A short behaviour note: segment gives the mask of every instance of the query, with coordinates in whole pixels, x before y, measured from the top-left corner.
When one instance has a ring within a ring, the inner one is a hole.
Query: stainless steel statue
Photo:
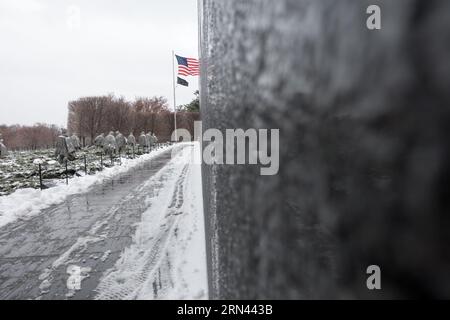
[[[103,133],[101,133],[101,134],[97,136],[94,140],[94,144],[96,147],[103,148],[105,138]]]
[[[77,150],[81,150],[81,146],[79,138],[74,134],[70,137],[70,138],[73,145],[76,151]]]
[[[136,145],[136,139],[132,132],[131,132],[129,136],[128,135],[127,144],[133,147]]]
[[[66,162],[67,161],[72,161],[76,159],[75,154],[75,148],[72,142],[72,139],[66,136],[64,132],[63,133],[63,134],[58,137],[57,140],[56,145],[55,156],[60,164],[62,164]]]
[[[153,145],[156,145],[158,143],[158,139],[154,133],[152,133],[151,136]]]
[[[8,151],[6,147],[3,142],[3,140],[1,134],[0,135],[0,157],[4,157],[8,155]]]
[[[127,143],[127,139],[118,131],[116,131],[116,138],[115,136],[117,146],[117,150],[116,150],[119,154],[125,150]]]
[[[147,145],[147,138],[144,132],[143,131],[139,137],[139,145],[143,148],[145,148]]]
[[[151,148],[152,146],[152,138],[150,133],[147,133],[146,136],[147,148]]]
[[[113,132],[111,131],[105,138],[104,140],[103,147],[105,153],[111,156],[116,152],[117,148],[117,144],[116,139],[114,136]]]

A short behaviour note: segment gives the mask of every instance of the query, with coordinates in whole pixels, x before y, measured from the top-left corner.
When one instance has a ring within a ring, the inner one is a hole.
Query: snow
[[[42,159],[41,159],[37,158],[39,159],[34,159],[33,162],[33,164],[37,165],[42,164],[44,164],[45,161]]]
[[[82,267],[75,265],[69,265],[66,272],[70,275],[68,279],[67,280],[66,284],[69,290],[65,295],[68,299],[74,296],[76,292],[77,291],[81,290],[81,282],[85,279],[90,277],[90,272],[93,270],[89,267]],[[50,284],[52,283],[50,282],[46,282]],[[42,287],[42,283],[41,285],[40,289]],[[43,292],[40,293],[45,293],[45,291]],[[49,280],[44,280],[47,281]]]
[[[98,293],[95,299],[208,299],[207,282],[205,236],[203,210],[200,156],[200,143],[185,143],[178,145],[185,148],[175,155],[170,162],[147,182],[156,185],[154,193],[148,196],[146,201],[148,208],[142,215],[140,223],[138,223],[132,244],[123,251],[114,266],[105,272],[96,290]]]
[[[108,258],[111,253],[111,250],[107,250],[100,259],[102,262],[105,262]]]
[[[79,293],[83,279],[90,277],[90,281],[100,281],[96,287],[89,288],[96,299],[208,299],[208,293],[201,171],[201,155],[199,143],[180,143],[142,156],[137,159],[122,159],[122,165],[108,168],[96,174],[71,179],[68,186],[60,184],[48,190],[21,189],[9,195],[0,197],[0,227],[18,219],[26,219],[39,214],[46,208],[64,201],[70,195],[87,192],[95,184],[100,183],[141,164],[168,150],[172,150],[172,157],[162,168],[135,190],[143,190],[138,200],[145,205],[139,221],[136,225],[131,244],[121,251],[114,251],[113,255],[110,250],[92,253],[92,257],[100,263],[111,260],[106,271],[91,270],[86,264],[86,259],[76,258],[78,253],[84,252],[95,243],[106,240],[108,236],[107,228],[116,211],[112,211],[105,217],[95,222],[88,231],[82,234],[42,271],[38,274],[39,288],[42,295],[47,294],[61,281],[61,270],[68,283],[64,298],[72,298]]]
[[[122,158],[122,166],[115,166],[110,168],[106,168],[102,171],[94,175],[76,177],[70,180],[69,185],[65,185],[64,182],[60,182],[56,187],[44,190],[31,189],[31,188],[17,190],[12,194],[0,197],[0,228],[18,219],[26,219],[38,214],[44,209],[56,204],[63,202],[67,197],[74,194],[86,192],[93,185],[99,183],[116,175],[124,172],[153,158],[174,146],[167,146],[153,151],[149,154],[145,154],[135,159],[130,159]],[[34,161],[40,161],[39,158]]]

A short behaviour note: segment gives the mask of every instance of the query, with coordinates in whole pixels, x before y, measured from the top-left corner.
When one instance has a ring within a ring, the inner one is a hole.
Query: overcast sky
[[[68,101],[84,96],[113,93],[132,99],[138,96],[166,96],[172,108],[173,103],[172,82],[172,48],[178,54],[190,57],[198,57],[197,0],[20,0],[0,0],[0,124],[31,124],[42,122],[66,126]],[[193,93],[198,87],[198,77],[188,77],[190,88],[177,86],[177,104],[186,104],[194,98]]]

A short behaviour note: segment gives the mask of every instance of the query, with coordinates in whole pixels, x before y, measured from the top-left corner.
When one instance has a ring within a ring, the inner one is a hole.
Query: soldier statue
[[[131,132],[129,136],[128,135],[127,144],[134,147],[136,144],[136,139],[132,132]]]
[[[81,150],[81,146],[79,138],[74,134],[70,137],[70,138],[73,145],[76,151],[77,150]]]
[[[4,157],[8,155],[8,151],[6,147],[3,142],[2,136],[0,133],[0,157]]]
[[[119,154],[123,151],[125,150],[127,143],[127,139],[118,131],[116,131],[116,141]]]
[[[146,134],[147,147],[150,149],[152,148],[152,138],[150,132]]]
[[[117,144],[116,139],[114,136],[114,134],[112,130],[104,139],[103,148],[106,154],[110,155],[111,156],[116,152],[117,148]]]
[[[158,139],[154,133],[152,133],[152,138],[154,146],[155,145],[158,143]]]
[[[139,145],[144,149],[147,145],[147,138],[143,130],[141,134],[139,137]]]
[[[73,161],[76,159],[75,154],[75,147],[73,146],[71,138],[68,138],[64,130],[61,135],[57,138],[55,154],[55,156],[60,164],[62,164],[66,162],[67,161]]]
[[[94,144],[96,147],[103,148],[104,140],[105,138],[103,133],[101,133],[101,134],[97,136],[94,140]]]

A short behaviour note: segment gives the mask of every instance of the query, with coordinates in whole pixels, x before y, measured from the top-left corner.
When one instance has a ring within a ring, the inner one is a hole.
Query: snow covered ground
[[[74,178],[69,186],[64,185],[42,191],[32,189],[23,194],[23,190],[2,198],[1,207],[3,225],[0,230],[0,299],[208,299],[206,263],[206,253],[200,157],[200,145],[196,143],[180,143],[170,147],[103,171],[99,175]]]
[[[20,189],[9,195],[5,196],[0,196],[0,227],[19,219],[25,219],[37,214],[44,209],[56,204],[63,202],[68,196],[86,191],[94,184],[103,182],[103,181],[128,170],[149,160],[171,148],[171,146],[167,146],[153,151],[149,154],[145,154],[135,159],[130,159],[122,158],[122,166],[115,166],[96,173],[95,175],[91,175],[76,177],[70,180],[69,185],[67,185],[61,180],[57,186],[44,190],[34,189],[30,188]]]
[[[40,189],[38,164],[41,164],[43,184],[48,187],[52,187],[65,181],[66,177],[66,168],[55,160],[55,149],[39,149],[37,150],[19,151],[11,152],[5,157],[0,159],[0,196],[8,195],[19,189],[27,188]],[[137,147],[133,149],[129,147],[121,153],[120,158],[116,155],[112,162],[110,157],[104,154],[101,149],[94,147],[88,147],[77,151],[75,155],[76,159],[68,163],[68,176],[70,181],[73,177],[85,175],[85,170],[90,175],[95,174],[100,171],[105,167],[111,167],[120,164],[120,159],[129,159],[134,158],[143,154],[143,149]],[[167,144],[159,144],[158,148]]]
[[[184,149],[175,156],[169,163],[146,183],[159,185],[147,199],[148,210],[144,212],[133,239],[133,244],[124,251],[114,266],[104,274],[97,289],[96,299],[206,299],[208,295],[207,290],[205,238],[202,195],[202,188],[200,158],[200,148],[198,143],[184,144]]]

